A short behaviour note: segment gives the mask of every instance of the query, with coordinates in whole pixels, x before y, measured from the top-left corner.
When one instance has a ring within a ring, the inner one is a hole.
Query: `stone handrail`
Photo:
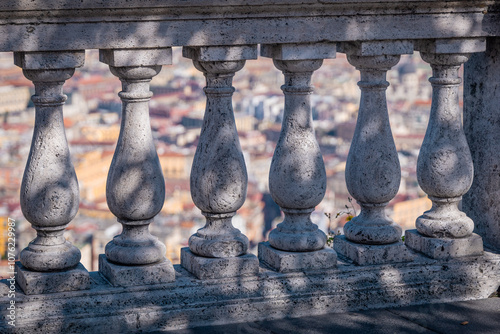
[[[500,35],[500,14],[498,1],[477,1],[457,0],[453,1],[369,0],[356,1],[332,0],[306,0],[210,1],[209,7],[206,1],[196,0],[102,1],[52,0],[5,0],[0,3],[0,51],[35,51],[167,47],[174,46],[199,46],[356,41],[483,37]]]
[[[338,289],[345,286],[337,278],[349,280],[346,306],[338,310],[360,309],[358,292],[375,286],[390,295],[387,305],[488,297],[500,285],[500,256],[483,248],[483,237],[490,248],[500,249],[488,233],[498,233],[493,222],[477,215],[474,205],[485,206],[485,200],[464,202],[465,214],[457,205],[473,183],[489,182],[473,174],[483,148],[474,141],[482,129],[464,133],[458,101],[459,67],[473,57],[470,68],[480,74],[469,78],[465,91],[487,116],[495,112],[485,99],[496,99],[494,83],[476,79],[498,69],[500,26],[500,1],[311,1],[211,1],[126,1],[87,2],[58,0],[8,1],[0,3],[0,51],[14,51],[14,61],[34,84],[36,117],[32,144],[21,187],[21,208],[38,235],[22,253],[16,266],[17,282],[23,292],[20,303],[27,311],[36,307],[38,295],[43,301],[71,305],[62,294],[67,293],[90,305],[91,319],[100,317],[102,298],[128,298],[142,292],[156,306],[162,306],[163,289],[173,289],[169,309],[156,310],[162,317],[181,311],[185,301],[194,308],[205,308],[227,302],[220,314],[211,311],[208,322],[240,321],[273,314],[254,312],[248,317],[223,318],[238,308],[235,301],[245,299],[245,305],[264,305],[278,316],[304,315],[312,301],[303,296],[325,294],[339,298]],[[70,157],[63,124],[64,83],[84,61],[84,50],[99,49],[100,59],[122,83],[122,119],[120,135],[108,176],[106,195],[110,210],[124,227],[122,233],[112,238],[99,258],[99,273],[89,273],[79,262],[81,253],[62,236],[78,209],[78,183]],[[189,238],[189,246],[181,250],[181,266],[173,266],[165,257],[165,246],[148,232],[165,199],[164,181],[149,125],[149,83],[164,65],[172,65],[172,46],[183,46],[183,53],[206,78],[206,111],[191,173],[192,200],[206,218],[206,225]],[[282,131],[272,160],[269,181],[271,194],[286,216],[269,237],[269,242],[259,243],[258,257],[248,253],[248,238],[232,225],[232,217],[246,200],[247,172],[236,129],[232,105],[232,78],[248,59],[258,58],[258,44],[261,56],[272,58],[276,67],[283,72],[285,101]],[[336,52],[345,53],[350,64],[360,71],[361,98],[358,119],[346,167],[346,182],[350,193],[361,205],[361,214],[345,225],[345,235],[334,238],[334,250],[324,246],[327,238],[309,218],[327,189],[325,167],[315,138],[310,103],[311,77],[326,58],[335,58]],[[385,214],[385,206],[397,193],[401,176],[400,167],[390,127],[386,99],[386,73],[404,55],[417,50],[433,69],[433,76],[429,79],[433,92],[430,120],[418,161],[418,182],[434,204],[416,220],[416,229],[407,231],[405,242],[401,241],[401,228]],[[102,319],[90,326],[68,305],[72,316],[47,308],[53,318],[94,332]],[[200,319],[191,323],[177,319],[163,326],[151,320],[133,324],[146,331],[204,324]],[[423,289],[423,295],[407,302],[397,297],[398,284],[412,291]],[[302,309],[288,312],[271,301],[276,297],[293,300]],[[431,282],[448,278],[450,291],[438,293]],[[466,105],[466,127],[474,129],[474,110],[472,104]],[[284,282],[292,287],[259,290],[268,286],[267,280]],[[197,290],[205,292],[201,307],[189,296]],[[21,317],[27,331],[34,330],[34,320]],[[372,269],[378,275],[369,286],[364,279]],[[331,307],[323,305],[309,314],[332,311]],[[44,328],[65,332],[67,327],[55,328],[47,321]],[[296,288],[308,280],[315,283],[308,289]],[[469,216],[475,217],[481,235],[474,233],[474,222]],[[119,312],[126,312],[126,304],[118,303]],[[481,92],[471,91],[479,80]],[[452,273],[440,273],[440,264]],[[391,288],[382,288],[385,279],[390,282]],[[119,286],[125,294],[114,296]],[[119,324],[112,331],[124,331]],[[385,305],[382,296],[376,305]]]

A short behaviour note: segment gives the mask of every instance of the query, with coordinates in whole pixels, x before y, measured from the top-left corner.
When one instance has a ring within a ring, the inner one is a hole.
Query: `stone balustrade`
[[[306,315],[402,305],[489,297],[500,285],[500,241],[499,208],[500,162],[496,124],[500,124],[498,83],[500,44],[500,1],[384,1],[374,0],[348,1],[278,0],[201,2],[197,0],[173,1],[108,1],[100,3],[47,0],[33,2],[8,0],[0,3],[0,52],[14,51],[14,62],[34,84],[35,128],[20,193],[23,213],[38,235],[20,255],[16,266],[18,291],[18,326],[25,333],[40,331],[63,332],[100,332],[105,325],[109,332],[154,331],[202,325]],[[109,242],[99,260],[99,271],[90,273],[80,264],[80,251],[62,236],[78,210],[78,184],[63,128],[64,83],[81,66],[87,49],[99,49],[101,60],[122,83],[122,123],[106,186],[108,206],[124,229]],[[206,225],[189,238],[189,247],[182,249],[181,264],[174,266],[165,258],[165,246],[148,232],[166,197],[164,182],[149,123],[149,82],[166,65],[173,67],[170,47],[183,46],[183,53],[206,78],[206,110],[191,173],[192,201],[206,218]],[[232,110],[233,78],[249,59],[257,59],[259,46],[260,56],[272,58],[276,67],[283,72],[284,117],[269,176],[270,193],[285,215],[283,221],[269,234],[269,241],[259,244],[258,256],[248,253],[248,238],[232,225],[232,218],[246,200],[247,172]],[[336,52],[346,53],[349,63],[359,71],[361,96],[357,123],[346,166],[346,184],[362,212],[345,226],[345,235],[335,237],[333,250],[325,245],[326,237],[310,217],[326,192],[326,170],[315,135],[309,98],[313,74],[327,58],[335,58]],[[386,72],[399,62],[400,56],[418,51],[433,70],[430,80],[433,92],[430,119],[418,160],[418,182],[434,205],[416,220],[415,230],[406,231],[403,243],[401,227],[386,215],[385,208],[398,192],[401,174],[386,102]],[[459,84],[458,69],[465,63],[464,127],[458,101]],[[1,283],[1,316],[9,303]],[[14,331],[2,322],[1,332]]]

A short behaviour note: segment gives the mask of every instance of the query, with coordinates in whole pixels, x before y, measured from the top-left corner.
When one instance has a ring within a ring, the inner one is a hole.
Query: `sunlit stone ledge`
[[[500,267],[500,254],[486,251],[484,255],[441,261],[433,260],[418,254],[414,262],[401,264],[357,266],[341,258],[336,269],[306,272],[278,273],[261,266],[259,274],[255,276],[244,276],[232,278],[199,280],[176,264],[175,268],[177,277],[174,283],[128,287],[113,287],[97,272],[91,273],[91,290],[26,296],[19,289],[16,294],[16,330],[20,333],[103,333],[118,333],[159,331],[191,327],[303,316],[410,305],[486,298],[496,291],[499,285]],[[10,301],[7,295],[7,280],[0,282],[0,315],[4,317]],[[0,326],[0,333],[15,333],[5,321]]]

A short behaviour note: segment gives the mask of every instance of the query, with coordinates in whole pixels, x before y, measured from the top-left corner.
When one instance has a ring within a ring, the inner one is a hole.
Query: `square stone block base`
[[[72,291],[90,289],[90,280],[89,273],[80,262],[75,268],[66,271],[46,272],[38,272],[32,271],[23,266],[18,260],[16,263],[15,269],[17,273],[16,277],[16,281],[26,295],[45,294],[50,293]]]
[[[324,248],[318,251],[306,252],[290,252],[279,250],[274,248],[267,242],[261,242],[258,246],[258,254],[261,261],[278,272],[288,272],[325,269],[335,268],[337,264],[337,254],[332,248]]]
[[[405,231],[405,244],[410,248],[416,251],[424,254],[433,259],[447,259],[468,256],[473,256],[482,255],[483,251],[483,242],[481,237],[477,234],[473,234],[469,237],[456,239],[432,238],[420,234],[416,229]]]
[[[189,247],[185,247],[181,249],[181,266],[200,279],[206,279],[232,277],[255,275],[259,273],[259,262],[256,256],[252,254],[246,254],[241,256],[228,258],[210,258],[196,255],[190,251]]]
[[[128,266],[120,265],[109,262],[104,254],[99,254],[99,272],[114,286],[137,286],[146,285],[167,283],[175,281],[175,271],[170,261],[166,259],[158,263],[140,266]]]
[[[334,248],[338,253],[351,260],[358,265],[366,265],[383,264],[407,262],[413,261],[414,256],[402,242],[397,242],[392,244],[382,245],[370,245],[354,243],[346,239],[345,235],[339,235],[334,238]]]

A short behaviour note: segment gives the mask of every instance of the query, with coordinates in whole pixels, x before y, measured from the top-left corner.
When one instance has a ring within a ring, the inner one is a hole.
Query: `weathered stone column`
[[[433,258],[450,258],[471,255],[480,255],[483,249],[481,236],[472,233],[475,223],[458,208],[459,201],[471,186],[473,175],[473,165],[469,148],[464,134],[458,96],[460,80],[458,73],[460,66],[467,61],[470,53],[484,51],[484,40],[438,40],[425,43],[424,41],[417,46],[424,61],[430,63],[434,75],[429,79],[433,88],[432,103],[428,127],[418,158],[417,175],[420,186],[427,193],[433,204],[432,208],[417,219],[416,230],[407,231],[405,242],[411,248]]]
[[[361,89],[361,98],[357,122],[346,165],[346,181],[348,190],[361,206],[361,212],[344,226],[344,236],[337,236],[334,240],[334,248],[337,252],[361,265],[412,261],[411,254],[401,241],[402,228],[386,215],[385,208],[398,192],[401,176],[400,165],[390,126],[386,98],[386,90],[389,84],[386,80],[386,72],[398,62],[402,53],[412,53],[413,45],[408,42],[383,42],[347,43],[340,46],[347,55],[348,61],[360,71],[361,79],[357,84]]]
[[[190,184],[193,201],[206,218],[206,225],[189,238],[189,248],[181,249],[181,265],[200,279],[208,278],[227,277],[256,274],[259,267],[257,257],[247,253],[249,241],[238,229],[234,228],[231,221],[236,212],[243,204],[246,197],[247,185],[247,174],[244,159],[239,142],[232,106],[232,95],[234,91],[232,80],[234,74],[244,66],[246,59],[257,59],[257,46],[232,46],[230,47],[208,47],[192,48],[184,47],[182,55],[193,60],[195,67],[204,73],[207,85],[204,90],[207,98],[204,119],[199,140],[192,167]]]
[[[15,53],[15,64],[23,69],[24,75],[35,84],[35,93],[32,97],[36,112],[35,123],[31,147],[21,186],[21,207],[25,217],[37,231],[37,237],[20,253],[20,263],[16,262],[17,270],[17,282],[26,294],[37,294],[86,289],[90,286],[89,274],[80,262],[81,255],[79,250],[64,238],[63,234],[66,227],[76,215],[79,205],[79,195],[78,182],[72,162],[66,138],[63,121],[63,105],[67,98],[62,91],[64,82],[72,76],[76,68],[84,65],[85,51],[73,51],[71,52],[25,52]]]
[[[124,286],[166,283],[175,280],[175,272],[171,263],[165,256],[166,249],[163,243],[149,233],[148,227],[163,206],[165,198],[165,186],[162,171],[154,144],[150,126],[148,103],[153,93],[149,91],[149,83],[153,77],[159,73],[163,64],[171,64],[171,48],[143,50],[100,50],[100,61],[109,65],[111,72],[122,81],[122,90],[119,94],[122,101],[122,117],[120,134],[108,175],[106,194],[108,206],[123,226],[123,232],[106,245],[105,255],[99,255],[99,270],[114,286]]]
[[[499,92],[500,82],[500,37],[486,39],[486,52],[471,54],[469,61],[465,64],[464,77],[464,129],[471,152],[474,165],[474,176],[472,185],[469,191],[463,196],[462,209],[475,223],[475,230],[483,239],[485,245],[500,251],[500,151],[497,146],[500,141],[499,125],[500,121],[500,96]]]
[[[320,68],[324,58],[335,58],[336,45],[331,43],[307,44],[263,45],[261,49],[262,56],[272,58],[276,67],[284,73],[285,84],[281,87],[285,95],[285,105],[281,133],[273,156],[269,178],[270,192],[274,200],[284,212],[286,218],[269,234],[269,242],[259,243],[259,259],[267,265],[280,272],[298,271],[310,269],[324,269],[336,267],[336,252],[329,248],[325,248],[326,236],[310,219],[310,215],[323,198],[326,190],[326,174],[323,159],[315,135],[309,96],[312,92],[311,78],[314,71]]]

